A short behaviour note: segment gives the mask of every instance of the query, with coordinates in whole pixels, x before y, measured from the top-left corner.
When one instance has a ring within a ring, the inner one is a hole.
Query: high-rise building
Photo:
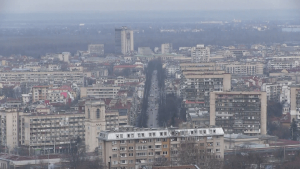
[[[98,55],[102,56],[100,55],[104,55],[104,44],[91,44],[89,45],[88,46],[88,52],[91,54]]]
[[[224,159],[224,133],[222,128],[207,128],[181,129],[170,128],[166,129],[139,129],[120,131],[101,131],[99,135],[99,157],[103,162],[104,165],[111,161],[111,169],[124,168],[132,169],[141,168],[144,166],[151,166],[154,164],[164,160],[172,162],[172,165],[180,164],[184,157],[180,154],[183,150],[183,146],[191,143],[194,149],[201,154],[201,159],[197,158],[197,153],[192,153],[191,158],[200,160],[211,159]]]
[[[222,73],[222,72],[215,74],[207,71],[207,73],[198,71],[200,72],[189,73],[191,74],[185,74],[183,71],[181,82],[181,94],[183,99],[186,103],[197,103],[197,107],[208,111],[209,107],[209,97],[210,97],[209,93],[215,91],[230,91],[231,89],[231,74]]]
[[[162,44],[161,47],[161,53],[163,54],[167,54],[172,53],[172,44],[170,43],[165,43],[167,44]]]
[[[130,51],[134,51],[134,46],[133,31],[127,28],[128,27],[123,27],[121,28],[116,28],[115,31],[115,53],[118,54],[126,54],[132,52]]]
[[[210,125],[214,125],[223,128],[225,133],[234,133],[238,134],[240,133],[248,135],[258,135],[267,133],[267,96],[265,92],[210,92]]]
[[[0,127],[0,145],[4,147],[5,147],[5,152],[9,153],[10,151],[14,150],[14,148],[18,147],[19,143],[19,124],[19,114],[20,112],[16,109],[5,108],[0,110],[0,116],[1,120]]]
[[[192,62],[196,63],[203,62],[209,62],[210,56],[210,48],[208,47],[206,47],[202,44],[198,44],[197,46],[192,48],[191,51]]]

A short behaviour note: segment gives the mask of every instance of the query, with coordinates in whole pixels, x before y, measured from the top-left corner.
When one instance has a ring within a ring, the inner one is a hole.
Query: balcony
[[[260,132],[260,130],[244,130],[244,133],[247,134],[259,134]]]

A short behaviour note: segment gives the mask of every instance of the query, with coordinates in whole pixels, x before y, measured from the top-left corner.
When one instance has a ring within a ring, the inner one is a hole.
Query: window
[[[90,119],[90,110],[88,108],[88,119]]]
[[[132,157],[133,155],[133,153],[129,153],[129,157]]]
[[[97,113],[96,116],[97,114],[97,119],[101,118],[100,117],[100,109],[97,109]]]
[[[163,148],[167,148],[169,146],[165,144],[164,146],[163,144]]]
[[[155,154],[153,152],[149,152],[148,154],[149,156],[153,156]]]
[[[156,150],[157,149],[160,149],[161,147],[161,145],[155,145]]]
[[[169,152],[165,151],[164,150],[163,155],[167,155],[168,153]]]
[[[139,153],[137,153],[137,156],[147,156],[147,153],[143,152]]]
[[[133,147],[129,147],[129,150],[133,150],[134,148]]]
[[[125,153],[121,153],[120,156],[121,157],[126,157],[126,154]]]
[[[126,164],[126,160],[121,160],[121,164]]]
[[[155,140],[158,142],[160,142],[160,139],[158,138]]]
[[[121,144],[125,144],[127,142],[125,140],[121,140],[120,142]]]
[[[126,149],[126,147],[120,147],[121,152],[122,151],[125,151]]]
[[[160,152],[155,152],[155,155],[160,155]]]
[[[112,156],[113,158],[117,158],[117,154],[113,154]]]
[[[220,149],[216,149],[216,152],[220,152]]]

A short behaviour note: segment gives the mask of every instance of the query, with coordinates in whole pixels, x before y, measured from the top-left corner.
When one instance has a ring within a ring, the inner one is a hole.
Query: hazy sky
[[[58,12],[76,12],[83,11],[81,12],[94,11],[109,11],[132,10],[234,10],[257,9],[300,9],[300,0],[0,0],[0,12]]]

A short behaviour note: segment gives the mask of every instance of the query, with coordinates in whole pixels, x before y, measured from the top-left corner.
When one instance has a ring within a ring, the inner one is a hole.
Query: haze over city
[[[44,0],[0,0],[0,169],[209,169],[298,169],[300,165],[300,0],[294,0]]]

